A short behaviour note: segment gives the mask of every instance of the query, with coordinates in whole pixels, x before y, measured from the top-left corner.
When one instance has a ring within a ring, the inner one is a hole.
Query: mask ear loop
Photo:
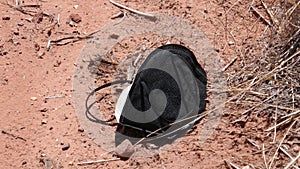
[[[112,86],[112,85],[128,83],[132,83],[132,81],[126,80],[115,80],[117,81],[110,82],[98,87],[90,92],[87,97],[85,101],[86,113],[85,111],[86,116],[89,120],[93,122],[102,124],[107,125],[111,125],[107,123],[113,120],[112,119],[108,120],[102,120],[94,116],[90,111],[91,107],[96,103],[96,101],[92,103],[89,106],[88,102],[89,98],[95,94],[96,92],[108,87]],[[103,99],[104,99],[105,96],[101,98],[100,101]]]

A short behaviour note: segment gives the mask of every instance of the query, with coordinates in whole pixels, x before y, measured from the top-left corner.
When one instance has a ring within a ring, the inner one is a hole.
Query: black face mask
[[[190,50],[183,46],[174,44],[168,44],[160,47],[156,49],[148,56],[139,69],[132,84],[124,90],[120,96],[116,108],[116,118],[118,122],[115,141],[116,145],[120,144],[123,140],[127,139],[133,143],[139,142],[142,138],[147,137],[142,143],[151,143],[160,146],[170,143],[179,137],[183,136],[192,126],[197,119],[198,115],[205,110],[206,88],[207,82],[206,73],[197,61],[195,55]],[[89,96],[101,89],[116,83],[123,83],[128,82],[121,80],[104,85],[94,90]],[[88,105],[86,105],[88,110]]]

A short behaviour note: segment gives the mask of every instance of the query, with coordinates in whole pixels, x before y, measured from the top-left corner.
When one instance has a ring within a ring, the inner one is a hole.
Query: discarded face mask
[[[115,116],[118,123],[115,138],[116,146],[126,139],[134,144],[139,143],[150,143],[159,146],[171,143],[177,138],[181,137],[192,127],[195,122],[199,120],[200,114],[205,110],[206,104],[206,88],[207,82],[206,73],[197,61],[195,55],[187,48],[183,46],[175,44],[168,44],[155,49],[145,60],[138,70],[133,82],[121,80],[104,85],[94,90],[89,96],[93,94],[97,91],[114,84],[130,82],[129,86],[123,90],[117,102],[115,110]]]

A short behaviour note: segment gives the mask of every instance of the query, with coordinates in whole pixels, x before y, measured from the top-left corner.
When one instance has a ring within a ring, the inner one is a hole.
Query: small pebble
[[[234,43],[233,41],[228,41],[228,45],[230,46],[235,44]]]
[[[21,22],[16,25],[20,26],[24,26],[24,24],[25,23]]]
[[[8,51],[4,50],[5,51],[0,52],[0,56],[3,56],[8,54]]]
[[[128,158],[134,153],[134,149],[132,143],[127,139],[125,140],[121,143],[121,144],[116,147],[115,152],[119,157]]]
[[[7,85],[9,80],[7,79],[9,78],[5,77],[3,79],[3,83],[1,84],[6,85]]]
[[[69,21],[69,25],[72,27],[76,25],[75,24],[73,21]]]
[[[47,120],[43,119],[41,122],[42,125],[47,124]]]
[[[84,129],[82,128],[78,128],[78,132],[84,132]]]
[[[3,15],[2,20],[10,20],[10,16],[4,16]]]
[[[28,162],[24,160],[22,163],[22,165],[26,165],[27,163]]]
[[[46,108],[42,108],[44,109],[40,109],[40,112],[47,112],[49,110]]]
[[[38,52],[37,56],[38,56],[39,59],[43,59],[43,57],[45,54],[45,52]]]
[[[57,67],[59,67],[60,66],[62,62],[58,60],[56,60],[56,63],[52,66]]]
[[[20,34],[18,30],[14,30],[16,31],[13,31],[14,35],[19,35]]]
[[[71,21],[76,22],[74,23],[78,23],[81,22],[82,18],[77,14],[71,14],[70,17]]]
[[[65,143],[62,147],[63,152],[64,151],[69,149],[70,148],[70,144],[69,143]]]
[[[37,51],[41,50],[40,49],[40,45],[36,43],[34,45],[34,49]]]
[[[37,101],[37,97],[31,97],[30,99],[33,101]]]

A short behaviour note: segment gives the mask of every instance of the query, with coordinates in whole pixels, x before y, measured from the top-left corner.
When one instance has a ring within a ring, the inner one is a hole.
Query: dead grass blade
[[[269,166],[269,169],[271,169],[272,166],[276,156],[278,152],[286,137],[289,132],[296,122],[297,121],[293,121],[293,122],[287,130],[279,144],[273,156]]]
[[[151,18],[155,17],[155,15],[147,13],[142,12],[128,7],[119,3],[116,2],[112,0],[110,0],[110,4],[111,3],[116,6],[120,8],[122,8],[134,13],[138,14],[139,15],[149,17],[153,17]]]
[[[290,163],[288,163],[286,167],[283,169],[289,169],[300,157],[300,151],[297,156],[297,157],[290,161]]]
[[[81,162],[77,163],[77,165],[89,165],[99,163],[109,162],[112,161],[117,161],[121,159],[119,158],[111,158],[111,159],[97,160],[93,161]]]

